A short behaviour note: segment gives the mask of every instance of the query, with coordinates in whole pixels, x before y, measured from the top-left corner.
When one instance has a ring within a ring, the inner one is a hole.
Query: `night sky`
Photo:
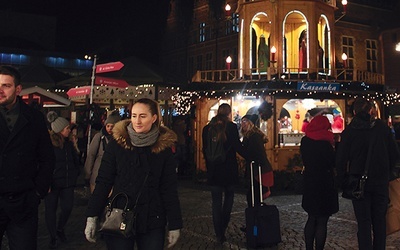
[[[56,50],[60,52],[80,53],[84,54],[95,53],[99,56],[99,61],[119,59],[134,55],[139,57],[147,61],[157,64],[159,59],[159,54],[161,47],[161,40],[165,29],[166,19],[168,12],[169,0],[108,0],[86,1],[66,0],[62,1],[56,0],[37,0],[33,1],[21,0],[11,0],[2,2],[0,9],[18,12],[43,15],[57,17],[57,25]]]

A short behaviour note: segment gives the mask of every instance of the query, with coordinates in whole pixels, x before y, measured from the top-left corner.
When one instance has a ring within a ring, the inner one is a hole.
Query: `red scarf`
[[[333,146],[334,142],[334,136],[331,129],[331,125],[327,117],[320,115],[318,115],[311,120],[306,129],[305,134],[308,137],[314,140],[324,140],[330,142]]]

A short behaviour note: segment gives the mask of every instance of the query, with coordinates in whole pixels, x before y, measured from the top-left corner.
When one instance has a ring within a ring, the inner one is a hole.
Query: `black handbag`
[[[100,223],[100,228],[98,231],[101,233],[110,235],[118,237],[128,238],[134,236],[136,233],[136,209],[138,202],[140,196],[147,180],[148,173],[145,178],[142,186],[138,193],[134,206],[131,210],[127,208],[129,201],[127,194],[121,193],[116,194],[106,207],[104,214]],[[115,208],[115,202],[120,195],[124,197],[126,201],[124,207],[125,208]]]
[[[368,174],[371,156],[372,152],[372,148],[375,142],[371,141],[370,140],[369,146],[364,172],[362,175],[350,174],[346,174],[342,187],[343,192],[342,193],[342,197],[347,199],[354,200],[362,200],[364,197],[364,191],[366,182],[368,178]]]
[[[106,234],[128,238],[134,235],[135,231],[135,224],[136,214],[134,210],[130,210],[127,208],[128,202],[128,196],[124,193],[119,193],[113,197],[113,198],[107,206],[104,213],[103,219],[100,224],[99,232]],[[125,198],[126,202],[123,209],[118,208],[114,208],[116,199],[122,196]]]

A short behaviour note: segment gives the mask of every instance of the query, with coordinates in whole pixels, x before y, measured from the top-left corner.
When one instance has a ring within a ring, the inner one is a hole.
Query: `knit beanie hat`
[[[258,119],[258,115],[256,114],[252,114],[250,115],[246,115],[242,117],[242,119],[246,119],[251,121],[255,126]]]
[[[119,111],[114,111],[109,115],[108,116],[104,124],[106,125],[107,124],[114,124],[121,120],[121,118],[118,112]]]
[[[62,117],[59,117],[57,113],[54,111],[50,111],[47,115],[47,119],[51,124],[51,128],[53,132],[57,133],[61,132],[64,128],[70,125],[69,121]]]

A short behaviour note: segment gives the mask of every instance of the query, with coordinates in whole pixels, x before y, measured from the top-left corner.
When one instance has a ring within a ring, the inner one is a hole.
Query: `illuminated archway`
[[[267,14],[263,12],[258,12],[260,13],[255,14],[251,22],[250,27],[250,44],[249,63],[253,69],[253,73],[260,73],[267,72],[267,69],[270,65],[270,58],[269,53],[270,47],[271,25],[271,20],[269,19]]]
[[[332,47],[331,36],[331,31],[328,20],[326,16],[322,14],[319,19],[319,21],[317,27],[318,34],[317,35],[319,46],[318,54],[317,59],[317,65],[319,69],[320,72],[323,72],[329,75],[331,74],[332,66],[332,61],[331,63],[332,56],[332,52],[331,45]]]
[[[319,99],[307,99],[291,99],[286,102],[283,106],[281,113],[278,118],[278,124],[283,124],[286,126],[282,126],[282,131],[287,132],[305,132],[302,129],[303,122],[306,122],[307,118],[314,116],[317,114],[321,114],[327,116],[331,123],[332,127],[334,133],[341,133],[344,128],[344,117],[343,112],[335,101],[328,99],[319,100]],[[335,127],[335,123],[341,116],[342,127]]]
[[[301,12],[297,10],[293,10],[286,15],[283,22],[283,41],[282,45],[283,61],[283,67],[285,71],[306,71],[309,66],[309,45],[308,47],[309,36],[307,31],[309,26],[306,16]]]

